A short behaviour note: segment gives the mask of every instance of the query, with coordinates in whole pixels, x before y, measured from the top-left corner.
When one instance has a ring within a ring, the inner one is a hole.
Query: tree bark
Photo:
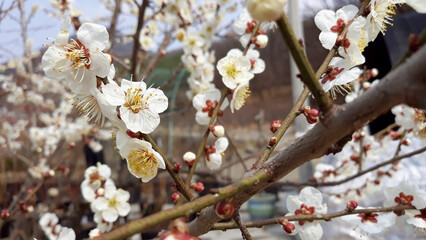
[[[426,45],[415,54],[402,65],[390,73],[375,87],[367,91],[361,96],[353,102],[339,106],[335,106],[323,119],[301,138],[266,162],[264,166],[257,171],[265,171],[270,177],[270,182],[260,182],[248,190],[235,195],[234,200],[235,208],[237,209],[255,194],[286,175],[304,163],[313,159],[324,155],[332,144],[338,141],[342,138],[360,128],[369,121],[374,119],[390,110],[394,106],[403,103],[419,108],[426,108],[426,64]],[[214,212],[212,206],[203,210],[199,216],[189,224],[190,234],[195,236],[199,236],[209,231],[214,224],[220,220]]]

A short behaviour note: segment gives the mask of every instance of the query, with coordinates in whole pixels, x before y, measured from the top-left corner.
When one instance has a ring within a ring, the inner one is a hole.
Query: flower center
[[[153,154],[143,149],[133,149],[129,154],[127,158],[129,165],[130,169],[131,169],[137,173],[137,174],[145,176],[149,176],[154,174],[156,169],[159,165],[158,161],[155,158]]]
[[[108,207],[111,208],[115,208],[119,203],[119,201],[114,197],[108,200]]]
[[[72,63],[72,67],[76,69],[81,67],[85,67],[90,70],[91,59],[90,61],[90,54],[89,49],[88,49],[78,40],[76,41],[72,40],[74,41],[64,46],[66,52],[65,54],[67,59],[69,59]]]
[[[236,110],[238,110],[245,104],[246,100],[250,95],[251,91],[249,90],[249,86],[248,84],[240,88],[238,88],[234,98],[233,105]]]
[[[134,88],[129,88],[126,93],[126,95],[125,102],[123,106],[129,109],[134,113],[138,113],[141,110],[148,108],[146,103],[147,102],[143,101],[143,90],[139,88],[132,89]]]
[[[378,222],[376,217],[379,215],[376,213],[363,213],[358,215],[358,217],[362,218],[361,219],[362,224],[363,223],[368,222],[376,223]]]
[[[399,205],[404,205],[411,206],[412,204],[413,199],[414,199],[412,195],[405,195],[402,191],[401,193],[400,191],[399,196],[395,197],[394,201]]]
[[[328,81],[330,81],[334,80],[337,76],[339,74],[344,70],[344,68],[340,68],[332,66],[329,66],[326,71],[325,75],[322,80],[321,83],[324,84]]]
[[[215,145],[214,144],[210,146],[206,146],[205,149],[205,155],[207,160],[210,161],[209,157],[210,155],[211,154],[216,153]]]
[[[300,209],[295,210],[295,215],[313,215],[315,212],[315,207],[311,206],[312,207],[308,207],[306,204],[302,203]],[[306,221],[302,220],[300,222],[299,220],[299,225],[303,226],[304,225]],[[308,220],[308,222],[313,222],[313,220]]]
[[[337,24],[331,27],[331,31],[336,33],[340,35],[347,24],[343,19],[339,18],[338,18],[336,23]]]
[[[98,180],[103,181],[106,179],[100,175],[98,171],[95,171],[89,175],[89,183],[92,183]]]
[[[235,79],[238,73],[238,71],[235,65],[233,64],[231,64],[225,67],[226,69],[226,74],[230,77]]]

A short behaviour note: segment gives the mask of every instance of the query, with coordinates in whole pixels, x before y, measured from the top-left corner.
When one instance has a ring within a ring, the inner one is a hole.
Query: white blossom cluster
[[[98,163],[97,166],[92,166],[86,169],[84,176],[85,178],[81,185],[81,189],[83,197],[86,201],[90,202],[91,209],[94,213],[94,220],[98,227],[92,232],[107,232],[111,230],[114,222],[120,217],[124,217],[128,215],[130,211],[130,206],[129,202],[130,196],[129,192],[122,189],[117,189],[114,182],[111,178],[111,170],[107,165]]]
[[[109,46],[109,36],[105,26],[91,23],[83,23],[77,31],[77,40],[69,39],[70,17],[65,14],[61,21],[61,30],[58,34],[54,43],[49,46],[42,59],[43,71],[50,77],[66,81],[73,94],[73,104],[87,120],[103,126],[107,118],[116,130],[116,143],[122,157],[127,159],[129,171],[144,182],[151,180],[157,173],[157,168],[166,168],[161,156],[151,148],[151,144],[135,136],[135,133],[149,134],[157,128],[160,122],[159,114],[168,108],[168,99],[161,90],[147,86],[143,81],[136,82],[123,79],[120,85],[114,81],[115,71],[111,56],[103,52]],[[99,149],[98,145],[94,145],[93,149]],[[68,137],[72,139],[73,135]]]
[[[349,83],[357,79],[362,71],[357,66],[364,63],[365,59],[362,53],[369,42],[373,42],[381,31],[384,35],[388,25],[392,25],[392,17],[395,13],[397,5],[407,2],[404,0],[372,0],[367,7],[370,11],[367,16],[358,15],[358,8],[353,5],[348,5],[341,8],[335,12],[331,10],[321,10],[315,17],[315,22],[317,26],[321,31],[319,38],[324,48],[330,50],[337,45],[339,56],[332,59],[326,71],[319,81],[326,92],[330,91],[334,99],[337,91],[342,94],[349,93],[350,89]],[[346,32],[343,30],[349,25]]]
[[[75,240],[76,236],[75,232],[71,228],[65,227],[59,224],[59,220],[57,216],[53,213],[47,212],[42,215],[39,220],[39,225],[48,239],[51,240]]]

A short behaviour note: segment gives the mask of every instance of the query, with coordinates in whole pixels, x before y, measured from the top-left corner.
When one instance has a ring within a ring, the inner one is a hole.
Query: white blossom
[[[322,203],[322,196],[321,192],[314,188],[310,187],[305,187],[300,192],[299,196],[289,196],[287,199],[287,203],[286,205],[289,212],[286,216],[297,215],[302,214],[306,215],[323,214],[327,212],[327,205]],[[318,221],[299,221],[294,223],[296,227],[295,230],[299,235],[302,240],[311,240],[320,239],[323,234],[323,230]]]
[[[157,174],[158,168],[165,169],[165,164],[163,159],[161,155],[153,149],[151,144],[146,141],[132,138],[123,146],[120,152],[122,157],[126,158],[129,171],[132,174],[136,177],[141,178],[142,182],[147,182],[154,178]]]
[[[121,118],[129,129],[134,132],[140,132],[148,134],[156,129],[160,122],[159,114],[165,111],[168,106],[168,100],[161,89],[150,88],[146,89],[146,85],[143,81],[137,82],[133,82],[123,79],[120,86],[113,84],[108,84],[103,87],[103,93],[109,97],[105,100],[113,106],[120,106],[119,110]]]

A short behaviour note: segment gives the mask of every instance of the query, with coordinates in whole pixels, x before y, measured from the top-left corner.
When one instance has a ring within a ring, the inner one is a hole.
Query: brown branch
[[[144,21],[145,11],[149,3],[149,1],[147,0],[143,0],[142,4],[141,5],[137,4],[139,12],[138,13],[138,20],[135,34],[133,36],[133,49],[131,59],[131,68],[130,72],[134,79],[135,77],[136,79],[136,69],[138,65],[138,56],[140,45],[139,38],[141,30],[144,24]],[[137,3],[136,0],[135,3]]]
[[[299,69],[302,80],[306,85],[315,98],[321,111],[325,113],[329,111],[333,106],[333,104],[329,96],[326,94],[317,78],[311,65],[302,47],[298,41],[288,20],[285,13],[281,19],[277,20],[277,24],[283,38],[286,43],[295,62]]]
[[[362,214],[381,212],[390,212],[403,210],[416,209],[412,206],[407,206],[401,205],[400,206],[377,208],[363,209],[356,209],[350,212],[346,210],[326,214],[308,215],[299,215],[280,217],[273,218],[255,221],[250,221],[242,223],[248,228],[252,228],[254,227],[259,228],[268,225],[279,224],[282,220],[293,221],[300,221],[319,220],[323,220],[328,221],[331,219],[347,215]],[[234,222],[230,222],[226,223],[218,223],[213,226],[212,230],[220,230],[235,229],[240,227]]]
[[[253,239],[247,228],[243,222],[242,221],[239,212],[238,212],[233,216],[234,223],[240,230],[242,235],[242,239],[247,240],[251,240]]]
[[[309,90],[305,87],[301,94],[294,105],[290,112],[283,121],[282,125],[274,135],[277,139],[277,144],[271,147],[269,145],[265,148],[260,157],[253,165],[252,170],[256,170],[258,168],[266,161],[267,161],[277,145],[294,120],[299,114],[299,110],[309,95]],[[283,36],[286,40],[287,37],[291,38],[292,43],[288,46],[292,53],[293,57],[298,59],[298,62],[301,62],[309,64],[307,61],[306,56],[303,49],[298,42],[294,35],[290,36],[287,34]],[[323,62],[318,69],[315,74],[315,82],[319,79],[327,69],[330,62],[332,58],[336,55],[337,51],[337,47],[333,47],[329,52]],[[369,1],[365,1],[356,16],[362,14]],[[350,24],[348,24],[342,34],[344,34]]]
[[[110,25],[109,32],[109,34],[111,46],[111,49],[115,42],[116,27],[118,18],[118,17],[121,11],[121,0],[115,0],[115,6],[111,20]]]
[[[426,66],[426,47],[423,47],[402,65],[387,75],[380,83],[352,102],[341,106],[336,106],[322,124],[317,124],[300,139],[275,156],[257,172],[233,184],[220,189],[216,194],[210,194],[171,209],[153,214],[147,217],[129,222],[108,233],[102,235],[100,239],[122,239],[151,228],[163,222],[203,210],[196,219],[189,224],[190,235],[198,236],[208,232],[219,219],[212,207],[206,207],[233,196],[232,204],[238,208],[255,194],[273,183],[306,162],[325,154],[329,146],[343,137],[361,127],[366,123],[386,112],[394,106],[403,102],[420,108],[426,106],[424,95],[426,91],[426,82],[422,80],[426,77],[426,69],[418,66]]]
[[[236,194],[233,199],[234,206],[236,209],[258,192],[264,189],[306,162],[322,156],[326,153],[329,146],[338,141],[343,137],[361,127],[371,120],[374,119],[388,111],[394,106],[404,102],[419,108],[426,107],[426,98],[423,96],[426,91],[426,82],[422,80],[426,77],[426,68],[420,68],[418,67],[426,65],[426,47],[423,47],[402,65],[387,75],[380,83],[352,102],[340,106],[336,106],[327,118],[319,124],[317,124],[300,139],[276,155],[253,175],[261,175],[263,171],[271,178],[266,182],[258,182],[247,191]],[[220,219],[216,216],[212,206],[203,210],[199,216],[193,221],[189,225],[191,235],[198,236],[208,232],[213,225]]]

